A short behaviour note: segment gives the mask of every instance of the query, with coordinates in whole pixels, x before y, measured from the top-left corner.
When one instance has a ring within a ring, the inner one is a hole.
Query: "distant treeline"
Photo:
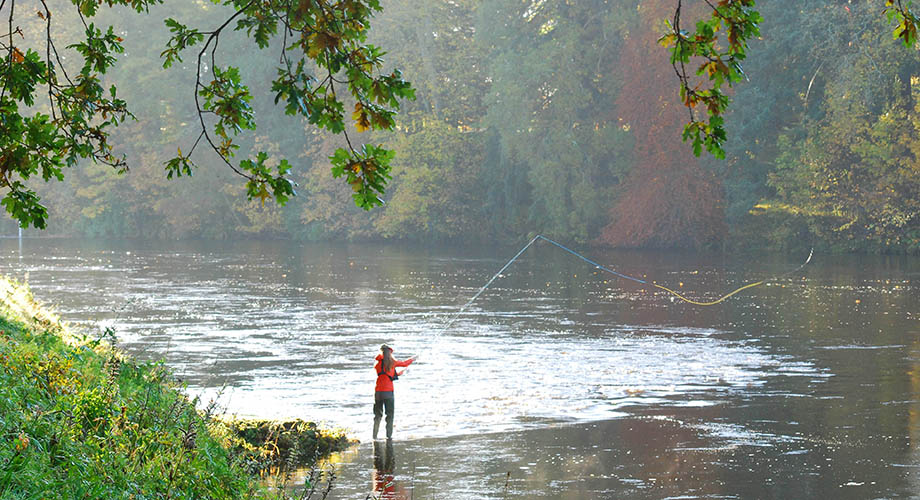
[[[131,14],[108,19],[123,35],[127,50],[112,76],[139,119],[119,128],[116,144],[127,155],[132,170],[122,177],[104,166],[80,165],[62,183],[48,183],[41,192],[51,211],[49,234],[166,238],[272,237],[311,240],[521,240],[534,232],[577,243],[632,247],[795,249],[812,245],[827,251],[920,252],[920,53],[900,46],[876,1],[757,2],[765,21],[744,65],[749,80],[736,86],[727,125],[727,159],[695,158],[679,134],[688,114],[677,98],[678,85],[666,50],[657,43],[665,19],[673,14],[674,0],[626,1],[388,0],[372,27],[371,39],[388,50],[388,64],[400,68],[417,89],[417,101],[406,103],[395,132],[356,134],[367,142],[386,144],[397,152],[385,205],[368,213],[353,206],[349,187],[331,177],[328,157],[342,140],[277,112],[264,113],[255,141],[260,148],[300,160],[293,172],[299,195],[285,206],[247,202],[242,181],[206,155],[198,160],[202,167],[192,179],[166,180],[163,162],[194,135],[194,64],[163,71],[158,56],[167,37],[162,17],[196,19],[203,28],[221,17],[207,2],[175,2],[146,16]],[[240,49],[230,63],[267,82],[274,52],[247,53]],[[275,96],[265,93],[253,105],[268,111]]]

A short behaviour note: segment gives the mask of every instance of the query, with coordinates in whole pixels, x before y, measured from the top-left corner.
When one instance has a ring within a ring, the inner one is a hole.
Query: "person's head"
[[[393,349],[389,346],[386,343],[381,346],[382,357],[383,355],[382,365],[385,371],[388,371],[393,368],[395,361],[392,355]]]

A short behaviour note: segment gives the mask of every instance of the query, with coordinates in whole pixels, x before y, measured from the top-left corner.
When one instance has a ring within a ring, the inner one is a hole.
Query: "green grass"
[[[266,433],[251,433],[243,440],[238,428],[252,428],[243,424],[229,425],[213,417],[214,405],[201,409],[186,396],[163,363],[137,363],[117,352],[107,343],[74,335],[54,315],[36,304],[26,286],[0,277],[0,499],[253,499],[286,498],[295,492],[265,487],[253,474],[279,464],[295,465],[347,444],[344,434],[325,435],[313,425],[302,423]],[[279,454],[278,440],[287,441],[286,454]],[[290,438],[297,431],[307,431],[306,437]],[[258,440],[275,441],[262,447]],[[296,497],[308,498],[306,489]]]

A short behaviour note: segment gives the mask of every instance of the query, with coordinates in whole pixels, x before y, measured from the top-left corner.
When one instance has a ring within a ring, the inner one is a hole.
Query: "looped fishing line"
[[[744,285],[712,301],[697,301],[690,299],[671,289],[664,286],[615,271],[594,261],[575,251],[553,240],[541,235],[536,235],[471,297],[462,307],[452,314],[447,323],[429,339],[429,343],[437,338],[452,325],[457,318],[514,262],[535,242],[541,239],[575,256],[597,268],[618,277],[646,285],[650,285],[669,293],[683,301],[698,306],[712,306],[718,304],[744,290],[758,286],[767,282],[777,280],[797,272],[806,266],[811,260],[813,253],[813,248],[804,263],[792,270],[776,276]]]
[[[760,285],[768,281],[774,281],[797,272],[810,262],[813,254],[813,249],[812,247],[806,260],[797,268],[777,276],[745,285],[738,288],[713,301],[705,302],[694,301],[683,296],[677,292],[666,287],[653,283],[655,287],[669,292],[675,296],[688,303],[700,306],[709,306],[717,304],[738,293],[746,289]]]
[[[537,235],[532,242],[537,239],[542,239],[570,253],[591,264],[597,268],[619,277],[637,282],[642,284],[651,285],[659,289],[663,290],[688,303],[699,306],[710,306],[715,305],[746,289],[754,287],[770,281],[776,280],[794,273],[800,270],[811,261],[813,253],[813,248],[810,252],[805,262],[795,269],[774,277],[751,283],[742,286],[712,301],[697,301],[690,299],[671,289],[653,282],[650,282],[614,271],[591,260],[559,243],[552,240],[541,235]],[[527,246],[531,246],[529,242]]]

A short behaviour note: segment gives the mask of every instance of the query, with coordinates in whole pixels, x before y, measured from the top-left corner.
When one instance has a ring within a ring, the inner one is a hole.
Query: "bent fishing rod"
[[[454,321],[500,276],[529,248],[538,240],[543,240],[590,264],[595,268],[621,278],[659,289],[668,293],[680,300],[693,305],[706,307],[716,305],[740,292],[763,284],[771,281],[775,281],[798,272],[811,262],[813,254],[813,247],[810,251],[805,261],[795,269],[759,281],[746,284],[727,293],[712,301],[699,301],[693,300],[669,288],[652,281],[645,280],[618,272],[600,264],[554,240],[538,234],[534,237],[522,248],[469,299],[465,304],[452,314],[445,325],[428,340],[429,345],[453,325]],[[411,357],[417,358],[420,353]]]

